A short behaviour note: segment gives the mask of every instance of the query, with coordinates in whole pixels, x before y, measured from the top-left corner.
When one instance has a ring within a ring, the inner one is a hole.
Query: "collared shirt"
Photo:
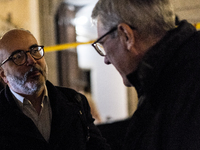
[[[45,88],[42,101],[41,104],[41,110],[39,114],[37,112],[30,101],[27,99],[18,94],[12,90],[10,89],[13,95],[13,96],[19,107],[25,115],[32,119],[32,120],[37,127],[41,134],[42,134],[46,141],[49,141],[50,134],[51,128],[52,112],[49,99],[47,89],[45,85]]]

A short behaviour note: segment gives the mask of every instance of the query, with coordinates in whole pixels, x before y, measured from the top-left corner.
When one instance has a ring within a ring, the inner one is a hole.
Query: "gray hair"
[[[103,24],[104,28],[108,30],[111,28],[116,26],[121,23],[125,23],[135,28],[138,32],[143,38],[148,38],[149,36],[156,37],[157,37],[169,30],[175,28],[175,16],[172,5],[170,4],[169,0],[99,0],[94,8],[91,16],[94,22],[96,20],[101,22]]]

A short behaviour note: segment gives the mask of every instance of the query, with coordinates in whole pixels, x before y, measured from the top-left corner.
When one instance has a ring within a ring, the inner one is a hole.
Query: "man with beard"
[[[44,57],[44,53],[43,46],[40,46],[34,36],[28,31],[21,29],[14,29],[7,32],[0,40],[0,76],[7,85],[5,89],[0,94],[0,145],[1,149],[40,150],[56,149],[79,150],[99,150],[110,149],[93,123],[93,119],[90,113],[90,109],[86,97],[71,89],[60,87],[56,87],[46,80],[47,72],[47,66]]]

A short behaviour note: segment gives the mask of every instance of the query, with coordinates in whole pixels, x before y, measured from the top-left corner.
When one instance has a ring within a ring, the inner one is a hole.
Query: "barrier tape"
[[[89,44],[93,43],[95,41],[90,41],[88,42],[83,42],[73,43],[69,43],[61,44],[53,46],[48,46],[44,47],[44,51],[47,52],[59,51],[68,49],[75,48],[80,45]],[[197,23],[193,25],[195,26],[197,30],[200,30],[200,23]]]
[[[61,44],[53,46],[48,46],[44,47],[44,51],[47,52],[59,51],[68,49],[75,48],[80,45],[89,44],[93,43],[95,41],[90,41],[88,42],[83,42],[73,43],[69,43]]]
[[[197,23],[193,25],[195,26],[197,30],[200,30],[200,23]]]

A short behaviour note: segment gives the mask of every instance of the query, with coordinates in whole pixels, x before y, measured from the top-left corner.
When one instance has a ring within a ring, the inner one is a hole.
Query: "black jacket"
[[[200,150],[200,32],[197,32],[193,26],[185,21],[182,21],[178,27],[168,32],[166,36],[148,51],[143,60],[140,64],[136,72],[128,75],[127,77],[131,83],[135,86],[140,98],[138,108],[132,117],[125,141],[123,150]]]
[[[101,136],[98,130],[93,123],[93,119],[90,113],[90,109],[86,98],[82,95],[71,89],[60,87],[54,87],[51,83],[47,81],[46,86],[47,84],[48,93],[52,110],[52,118],[50,138],[49,143],[45,141],[45,140],[31,119],[24,115],[15,102],[8,87],[0,93],[0,149],[5,150],[9,149],[10,150],[67,150],[102,150],[109,149],[105,141]]]

